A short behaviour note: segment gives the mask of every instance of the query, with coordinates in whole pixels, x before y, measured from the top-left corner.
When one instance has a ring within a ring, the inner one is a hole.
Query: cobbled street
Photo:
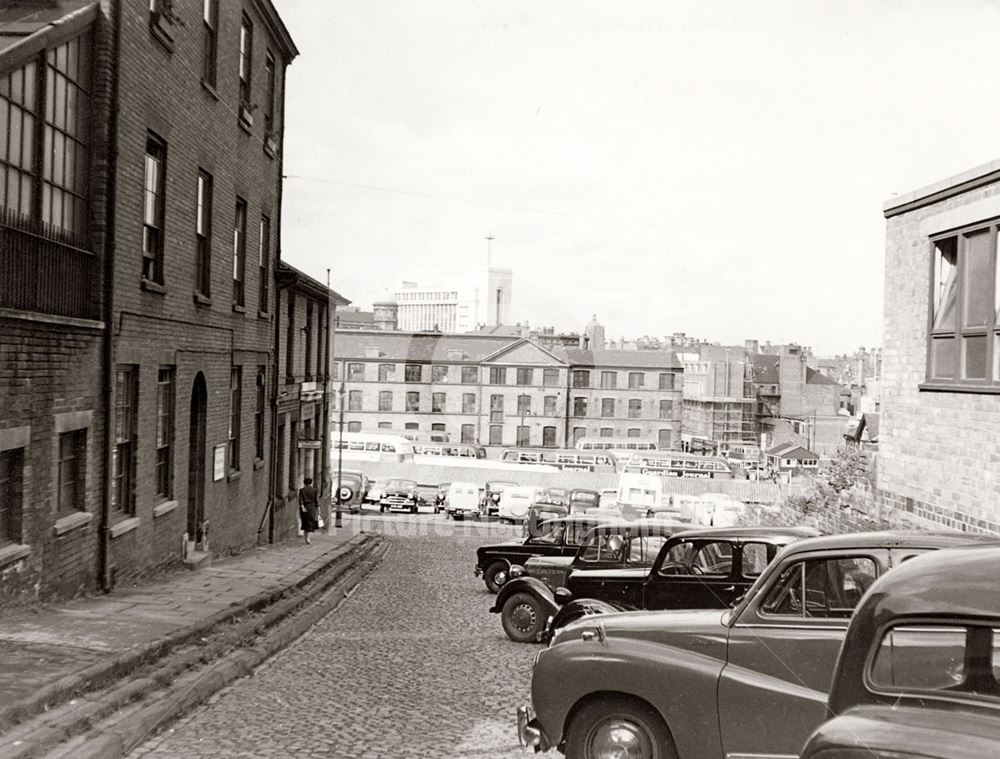
[[[514,726],[515,707],[529,700],[530,666],[538,646],[511,643],[504,635],[497,615],[488,613],[494,597],[472,573],[476,546],[514,537],[514,528],[445,522],[440,517],[394,515],[364,518],[364,528],[391,536],[391,548],[379,567],[335,610],[296,643],[198,709],[130,753],[130,757],[456,757],[500,759],[529,756],[518,746]]]

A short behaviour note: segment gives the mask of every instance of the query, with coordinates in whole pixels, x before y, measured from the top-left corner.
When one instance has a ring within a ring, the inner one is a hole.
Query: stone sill
[[[193,293],[193,300],[196,305],[210,307],[212,304],[212,299],[209,297],[197,292]]]
[[[263,319],[269,321],[271,320],[271,316],[269,312],[260,310],[258,312],[258,318]]]
[[[214,86],[210,84],[205,80],[201,78],[201,87],[215,100],[219,102],[220,98],[217,91]]]
[[[56,521],[53,526],[54,531],[57,536],[62,535],[70,531],[88,524],[93,520],[93,514],[89,512],[77,512],[61,518]]]
[[[245,306],[239,304],[233,303],[232,308],[233,312],[241,314],[245,314],[246,310]]]
[[[234,481],[239,479],[241,475],[241,470],[230,470],[227,477],[227,481]]]
[[[134,530],[139,526],[141,520],[137,517],[133,517],[122,520],[111,527],[109,533],[111,538],[116,538]]]
[[[992,395],[1000,395],[1000,385],[949,384],[942,382],[926,382],[918,385],[918,391],[923,392],[941,392]]]
[[[31,546],[29,545],[15,543],[0,547],[0,567],[13,563],[27,556],[31,553]]]
[[[74,317],[62,316],[9,308],[0,308],[0,318],[6,318],[32,321],[56,325],[73,327],[98,331],[103,330],[105,325],[100,321]]]
[[[167,291],[165,286],[148,279],[144,278],[141,281],[141,288],[145,291],[161,295],[166,294]]]
[[[157,518],[167,514],[177,509],[179,504],[178,500],[169,500],[158,504],[153,509],[153,514],[154,518]]]
[[[263,459],[255,459],[254,463],[253,464],[253,469],[256,470],[260,469],[264,466],[265,462]]]

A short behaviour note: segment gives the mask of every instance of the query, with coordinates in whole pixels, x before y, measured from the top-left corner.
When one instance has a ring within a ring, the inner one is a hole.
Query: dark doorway
[[[187,517],[187,532],[189,540],[195,542],[197,548],[202,548],[204,540],[203,528],[204,522],[206,447],[207,389],[205,377],[200,371],[193,382],[190,406],[188,500]]]

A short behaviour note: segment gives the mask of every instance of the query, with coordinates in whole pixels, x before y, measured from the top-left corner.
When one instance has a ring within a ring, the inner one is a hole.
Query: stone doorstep
[[[194,550],[187,555],[183,560],[183,564],[186,569],[191,570],[205,569],[211,566],[212,560],[211,552]]]
[[[6,736],[15,726],[3,731],[3,725],[18,726],[38,714],[79,695],[103,687],[117,678],[123,678],[136,667],[163,657],[176,647],[183,644],[247,611],[254,611],[273,603],[331,569],[349,554],[367,555],[381,542],[377,535],[357,535],[322,556],[323,562],[307,574],[287,584],[259,593],[238,604],[233,605],[167,635],[162,638],[118,654],[78,672],[67,675],[50,684],[40,687],[30,700],[0,706],[0,749],[6,744]],[[307,597],[302,595],[299,601],[305,601]]]

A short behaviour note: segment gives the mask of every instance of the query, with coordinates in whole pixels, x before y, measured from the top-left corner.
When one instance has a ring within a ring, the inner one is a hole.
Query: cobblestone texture
[[[296,643],[249,676],[218,694],[211,702],[136,749],[130,756],[155,757],[451,757],[500,759],[529,756],[518,746],[514,729],[514,708],[529,700],[530,668],[537,647],[510,643],[503,634],[498,617],[488,612],[493,597],[472,573],[476,546],[499,536],[465,529],[443,536],[440,523],[432,528],[422,518],[401,530],[386,529],[393,545],[379,568],[336,610]],[[402,521],[389,518],[383,524],[403,527]],[[384,521],[373,518],[367,525],[376,529]]]

